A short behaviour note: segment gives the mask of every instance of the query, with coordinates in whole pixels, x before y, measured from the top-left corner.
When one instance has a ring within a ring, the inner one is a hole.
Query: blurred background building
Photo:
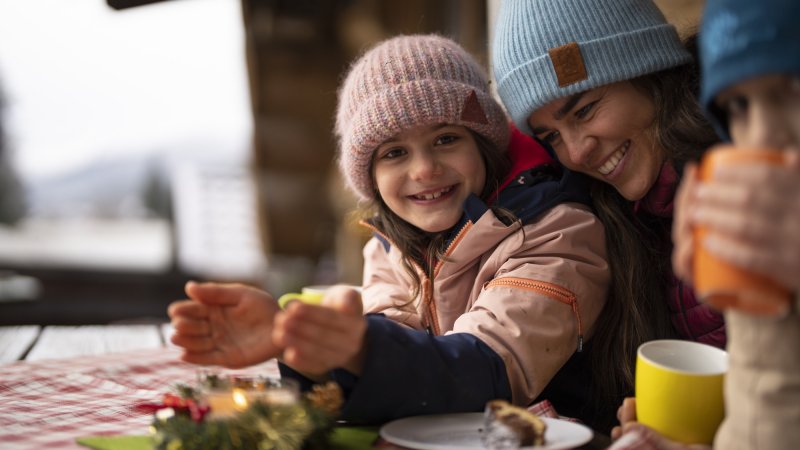
[[[372,44],[395,34],[435,32],[457,39],[483,63],[488,65],[492,19],[500,0],[70,0],[8,0],[0,4],[0,318],[0,324],[83,324],[119,321],[166,320],[165,305],[182,296],[182,285],[189,279],[237,281],[263,287],[278,295],[308,284],[360,283],[362,245],[368,237],[354,222],[355,199],[341,186],[334,159],[333,119],[338,82],[351,61]],[[665,15],[687,33],[696,22],[702,6],[700,0],[660,0]]]

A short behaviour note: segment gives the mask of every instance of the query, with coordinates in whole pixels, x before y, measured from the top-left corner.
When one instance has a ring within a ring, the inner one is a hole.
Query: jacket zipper
[[[569,290],[557,284],[540,281],[514,277],[495,278],[484,285],[484,289],[497,286],[505,286],[533,291],[544,295],[555,300],[570,306],[576,318],[578,330],[577,352],[582,352],[583,348],[583,334],[582,323],[578,307],[576,295]]]
[[[444,253],[444,257],[435,264],[432,272],[433,278],[429,277],[427,273],[415,262],[411,261],[417,272],[422,274],[420,290],[421,300],[424,305],[424,312],[423,317],[426,322],[423,326],[428,334],[433,335],[440,335],[440,329],[437,316],[435,303],[433,297],[433,280],[440,270],[446,258],[463,238],[468,230],[472,227],[472,221],[467,221],[450,243]],[[365,220],[361,220],[359,223],[377,233],[394,246],[397,246],[388,237],[374,226]]]

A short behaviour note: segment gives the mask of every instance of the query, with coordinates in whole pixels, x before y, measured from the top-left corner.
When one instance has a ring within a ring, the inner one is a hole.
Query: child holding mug
[[[714,447],[721,449],[796,449],[800,441],[800,303],[795,297],[800,290],[800,125],[800,29],[797,25],[800,14],[800,3],[793,0],[768,0],[757,2],[738,0],[707,0],[700,35],[701,64],[703,72],[701,102],[722,135],[740,148],[784,152],[784,164],[778,165],[754,162],[743,165],[720,165],[715,167],[713,180],[701,182],[694,180],[694,168],[690,169],[678,197],[675,234],[677,246],[674,261],[677,274],[690,279],[693,246],[702,246],[718,259],[767,278],[793,293],[779,313],[764,316],[733,306],[725,312],[729,336],[730,367],[725,382],[726,417],[714,441]],[[701,226],[708,230],[708,237],[701,242],[692,242],[691,226]]]
[[[544,392],[560,413],[592,421],[592,416],[580,413],[587,400],[588,371],[583,366],[596,321],[604,304],[609,281],[603,227],[590,209],[582,177],[559,169],[537,142],[512,129],[500,105],[489,94],[486,76],[474,59],[452,40],[430,34],[391,38],[370,49],[352,65],[340,89],[336,126],[339,143],[339,165],[348,186],[359,196],[368,213],[367,225],[375,234],[363,250],[365,263],[362,293],[342,286],[328,290],[321,306],[292,301],[282,313],[269,293],[237,285],[191,284],[186,289],[191,299],[174,303],[169,309],[176,332],[173,342],[184,349],[184,361],[237,367],[280,356],[282,374],[305,383],[331,378],[341,386],[347,398],[342,413],[346,420],[375,423],[412,415],[483,410],[488,400],[503,398],[527,406]]]
[[[707,0],[700,35],[702,78],[701,103],[719,131],[735,147],[760,151],[784,152],[783,165],[754,162],[744,165],[716,165],[712,181],[697,181],[695,165],[689,165],[677,196],[674,235],[676,246],[673,261],[676,273],[686,279],[692,279],[694,248],[700,246],[720,260],[767,278],[797,295],[800,290],[800,141],[800,31],[796,25],[800,12],[800,4],[791,0],[767,0],[760,2],[737,0]],[[787,298],[786,306],[774,315],[758,315],[732,306],[725,313],[729,337],[729,368],[725,381],[726,416],[714,440],[714,449],[795,449],[800,441],[800,305],[798,298]],[[630,400],[619,410],[625,431],[641,433],[655,449],[685,449],[635,422],[635,405]],[[694,242],[693,227],[704,227],[709,234],[702,242]]]

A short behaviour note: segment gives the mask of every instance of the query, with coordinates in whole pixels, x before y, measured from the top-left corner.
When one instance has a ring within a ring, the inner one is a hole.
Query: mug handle
[[[281,309],[285,309],[288,304],[293,301],[299,301],[310,304],[315,305],[321,304],[323,299],[324,295],[323,293],[313,292],[315,293],[288,293],[284,294],[278,299],[278,303]]]

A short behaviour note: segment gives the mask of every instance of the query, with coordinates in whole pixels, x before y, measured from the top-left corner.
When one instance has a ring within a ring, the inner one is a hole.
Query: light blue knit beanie
[[[732,85],[760,75],[773,74],[789,74],[800,75],[800,0],[707,0],[699,37],[699,46],[702,75],[700,102],[720,135],[729,139],[727,121],[713,103],[715,97],[723,90]]]
[[[682,44],[675,28],[667,22],[657,6],[650,0],[502,0],[497,19],[492,51],[493,68],[500,97],[517,127],[524,132],[532,134],[527,120],[531,113],[553,100],[608,84],[637,77],[690,62],[691,56]]]

